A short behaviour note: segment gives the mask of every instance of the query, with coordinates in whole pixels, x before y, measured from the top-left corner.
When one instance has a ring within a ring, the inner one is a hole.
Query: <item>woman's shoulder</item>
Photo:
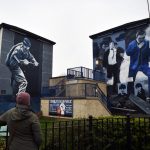
[[[31,111],[30,114],[30,120],[33,122],[39,120],[38,116],[36,115],[37,114]]]

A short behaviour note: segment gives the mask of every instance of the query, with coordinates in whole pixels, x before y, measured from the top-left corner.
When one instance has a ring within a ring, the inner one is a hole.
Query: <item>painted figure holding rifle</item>
[[[34,57],[30,52],[29,50],[31,46],[31,42],[30,41],[28,38],[24,38],[23,42],[17,44],[13,46],[7,55],[6,60],[6,64],[10,71],[11,71],[12,75],[11,80],[11,84],[13,91],[13,95],[15,95],[21,92],[25,92],[26,90],[27,85],[27,81],[23,72],[21,68],[22,66],[31,64],[35,66],[38,66],[39,64]]]

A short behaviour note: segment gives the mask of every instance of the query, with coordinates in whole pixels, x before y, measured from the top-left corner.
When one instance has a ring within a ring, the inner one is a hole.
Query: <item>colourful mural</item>
[[[107,82],[108,88],[108,97],[113,107],[130,108],[135,108],[135,103],[129,99],[132,97],[129,95],[133,95],[137,97],[145,103],[146,102],[149,106],[150,88],[150,32],[150,26],[145,26],[145,25],[139,28],[134,28],[123,31],[118,32],[99,38],[93,39],[93,64],[94,70],[102,72],[101,80]]]

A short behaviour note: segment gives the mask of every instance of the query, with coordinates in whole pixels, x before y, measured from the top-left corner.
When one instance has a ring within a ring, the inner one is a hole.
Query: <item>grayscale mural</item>
[[[14,96],[15,95],[20,92],[25,92],[29,81],[27,80],[23,71],[24,71],[22,67],[25,66],[32,65],[36,67],[38,67],[39,64],[34,57],[30,52],[31,44],[30,40],[28,38],[24,38],[22,42],[18,43],[12,47],[7,55],[6,60],[6,64],[10,71],[12,76],[11,77],[11,84],[13,92]],[[31,72],[30,72],[31,74],[33,73]],[[30,71],[29,69],[28,71]]]

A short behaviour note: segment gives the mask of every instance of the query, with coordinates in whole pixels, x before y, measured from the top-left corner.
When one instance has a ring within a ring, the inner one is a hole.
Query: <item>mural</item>
[[[2,31],[3,33],[1,47],[1,62],[0,66],[1,72],[1,83],[0,108],[0,114],[15,106],[16,103],[15,98],[17,93],[23,91],[30,93],[31,97],[31,103],[33,111],[38,112],[40,111],[40,99],[42,92],[42,87],[49,83],[47,81],[51,75],[52,71],[50,67],[51,67],[52,63],[52,48],[53,42],[48,43],[46,42],[47,40],[33,34],[29,32],[23,31],[18,28],[18,29],[13,30],[9,31],[7,28]]]
[[[101,73],[101,79],[106,81],[111,82],[111,80],[114,76],[115,81],[115,85],[118,81],[119,83],[120,78],[119,75],[121,62],[123,61],[123,58],[125,46],[125,40],[124,42],[125,33],[123,32],[119,32],[121,33],[117,33],[111,36],[111,35],[107,37],[102,38],[94,40],[93,45],[93,64],[94,70],[100,71]],[[118,74],[114,74],[115,70],[116,71],[116,69]],[[117,59],[116,63],[115,60],[115,59]],[[118,51],[115,50],[118,49]],[[110,56],[109,54],[110,51]],[[109,57],[110,59],[107,58]],[[111,69],[114,68],[113,70]],[[111,72],[112,71],[114,72]]]
[[[28,83],[23,72],[21,68],[22,65],[26,66],[30,64],[35,65],[33,66],[38,66],[39,63],[38,63],[34,57],[30,52],[29,50],[31,46],[31,43],[29,39],[28,38],[24,38],[23,42],[17,44],[13,46],[7,55],[6,60],[6,64],[9,69],[11,72],[12,73],[11,84],[13,90],[13,94],[16,95],[16,94],[21,92],[25,92],[27,87],[27,83]]]
[[[33,96],[38,96],[40,93],[39,89],[41,83],[40,82],[39,84],[40,80],[39,74],[40,70],[39,64],[41,64],[41,59],[39,59],[40,55],[40,53],[38,53],[40,48],[39,44],[32,39],[30,39],[26,37],[24,37],[16,33],[14,42],[15,44],[10,50],[7,55],[5,62],[6,62],[6,65],[9,69],[11,73],[11,84],[14,97],[17,93],[26,91],[30,93],[32,97]],[[36,55],[35,53],[36,50]]]
[[[150,62],[150,26],[143,26],[139,28],[135,28],[125,31],[127,32],[119,32],[111,35],[107,35],[107,37],[97,38],[99,39],[94,39],[93,44],[93,66],[95,70],[99,70],[103,73],[102,80],[105,79],[108,85],[108,97],[113,107],[126,108],[130,108],[135,109],[135,103],[129,99],[132,97],[130,95],[137,97],[145,103],[145,101],[150,108],[149,102],[150,92],[150,66],[149,68]]]

